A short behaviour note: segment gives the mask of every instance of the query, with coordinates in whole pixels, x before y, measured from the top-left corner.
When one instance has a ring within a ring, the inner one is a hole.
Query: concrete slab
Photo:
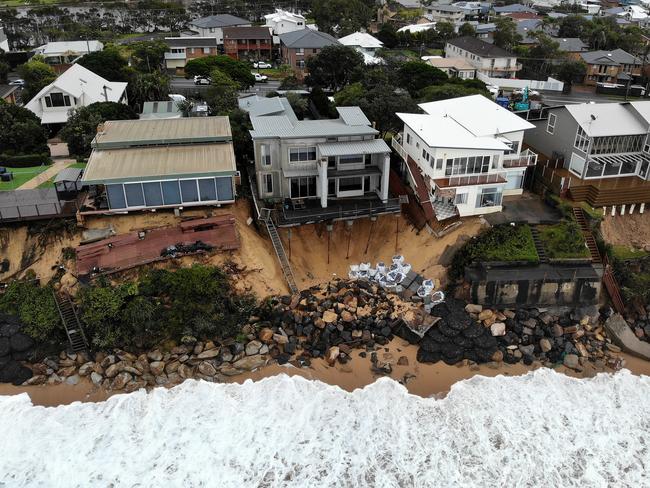
[[[646,360],[650,360],[650,343],[644,342],[638,339],[623,317],[619,314],[614,314],[607,319],[604,325],[606,331],[614,343],[620,347],[623,351],[631,354]]]
[[[561,214],[556,210],[547,205],[539,196],[531,193],[526,192],[522,195],[514,196],[508,196],[503,198],[503,211],[485,215],[484,218],[492,225],[506,224],[511,222],[520,223],[538,224],[545,222],[559,222],[561,219]]]

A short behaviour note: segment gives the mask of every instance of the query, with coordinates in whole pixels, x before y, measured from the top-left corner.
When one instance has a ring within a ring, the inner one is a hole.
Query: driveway
[[[487,214],[483,217],[492,225],[504,224],[513,222],[520,223],[538,224],[542,222],[557,222],[561,220],[561,214],[556,210],[547,205],[538,195],[526,191],[523,195],[513,196],[508,196],[503,198],[503,211],[497,213]]]

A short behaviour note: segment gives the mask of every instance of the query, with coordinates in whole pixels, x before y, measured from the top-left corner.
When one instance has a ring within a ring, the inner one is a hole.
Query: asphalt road
[[[171,92],[176,94],[189,95],[196,96],[194,95],[199,95],[207,89],[210,85],[195,85],[193,80],[180,77],[173,77],[171,83]],[[265,83],[257,83],[241,94],[259,93],[259,94],[264,95],[270,91],[275,91],[279,89],[280,82],[272,80]]]

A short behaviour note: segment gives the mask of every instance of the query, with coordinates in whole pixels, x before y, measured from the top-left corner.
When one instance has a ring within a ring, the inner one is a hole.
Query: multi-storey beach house
[[[501,211],[503,195],[522,194],[525,170],[536,163],[536,154],[528,149],[522,149],[524,132],[535,126],[481,95],[475,95],[459,98],[420,104],[423,114],[397,113],[404,124],[403,130],[393,138],[392,145],[404,162],[409,183],[414,189],[420,203],[429,219],[445,220],[452,217],[482,214]]]

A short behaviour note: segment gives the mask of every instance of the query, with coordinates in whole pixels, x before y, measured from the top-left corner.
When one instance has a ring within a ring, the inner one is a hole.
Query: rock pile
[[[579,316],[574,312],[561,315],[554,315],[537,309],[503,310],[484,309],[480,305],[466,304],[452,300],[445,303],[434,307],[432,314],[442,317],[436,326],[430,329],[420,343],[417,359],[423,362],[436,362],[442,360],[448,364],[454,364],[464,359],[478,363],[492,361],[499,362],[532,364],[536,359],[548,367],[562,363],[570,369],[581,370],[588,361],[599,371],[606,367],[617,368],[620,361],[616,354],[621,350],[607,338],[598,316]]]
[[[15,385],[20,385],[32,376],[31,370],[22,365],[21,361],[25,361],[31,359],[34,346],[33,340],[28,336],[21,332],[21,323],[15,318],[10,316],[0,315],[0,383],[12,383]]]

